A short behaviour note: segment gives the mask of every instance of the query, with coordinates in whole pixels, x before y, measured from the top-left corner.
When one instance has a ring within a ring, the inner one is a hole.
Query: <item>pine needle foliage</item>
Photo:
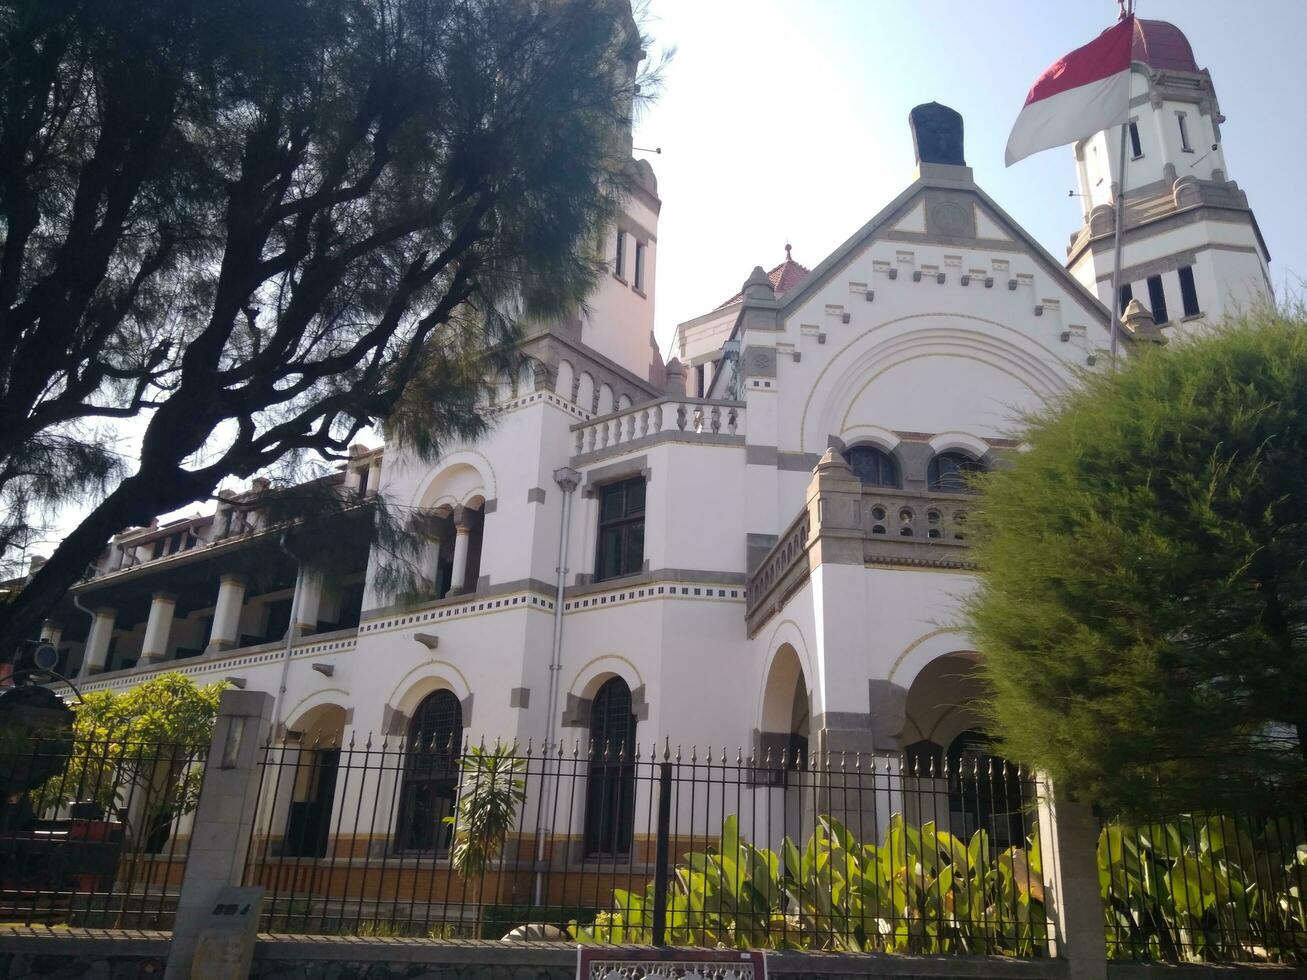
[[[1138,353],[1116,371],[1091,373],[1055,408],[1027,420],[1026,450],[1007,467],[982,477],[975,550],[983,573],[967,614],[993,695],[983,707],[1006,755],[1045,768],[1061,791],[1115,814],[1152,815],[1194,808],[1273,807],[1307,798],[1307,330],[1303,310],[1287,313],[1266,309],[1245,316],[1200,339]]]

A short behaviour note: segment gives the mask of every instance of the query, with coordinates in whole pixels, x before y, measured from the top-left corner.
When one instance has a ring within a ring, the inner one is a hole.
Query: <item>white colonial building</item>
[[[976,740],[974,646],[959,624],[959,605],[975,584],[966,541],[967,474],[1019,446],[1018,415],[1058,399],[1085,365],[1107,364],[1116,132],[1101,133],[1075,148],[1086,217],[1063,263],[1039,245],[977,184],[961,153],[961,119],[933,103],[914,110],[919,166],[898,197],[810,270],[787,256],[770,274],[757,267],[734,298],[677,328],[677,358],[664,366],[652,338],[660,200],[649,164],[637,163],[638,185],[608,243],[612,270],[580,319],[543,330],[526,342],[538,369],[501,385],[493,431],[475,444],[453,445],[432,465],[395,446],[359,453],[337,477],[347,489],[441,517],[429,545],[429,572],[438,589],[427,601],[398,606],[376,589],[363,554],[354,580],[325,586],[294,567],[252,569],[240,558],[260,524],[225,503],[217,515],[123,533],[107,551],[97,575],[74,590],[76,603],[46,628],[85,690],[125,687],[164,669],[278,693],[278,737],[336,740],[367,732],[557,744],[561,740],[688,744],[788,755],[815,750],[908,750],[930,757],[960,753]],[[1225,173],[1214,87],[1172,25],[1140,21],[1125,203],[1125,263],[1131,295],[1155,313],[1163,335],[1193,321],[1271,298],[1265,249],[1245,197]],[[1124,349],[1159,336],[1144,314],[1124,327]]]

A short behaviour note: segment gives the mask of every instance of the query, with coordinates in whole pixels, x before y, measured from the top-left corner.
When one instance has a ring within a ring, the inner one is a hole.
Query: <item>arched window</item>
[[[879,448],[871,445],[860,445],[849,448],[843,455],[862,484],[869,486],[896,488],[900,486],[898,469],[892,456]]]
[[[449,690],[440,690],[426,697],[418,706],[408,727],[396,844],[400,850],[445,852],[448,848],[452,829],[443,820],[452,814],[457,795],[458,763],[462,740],[462,709],[459,699]]]
[[[966,453],[955,451],[948,451],[936,455],[931,461],[928,468],[928,487],[930,491],[958,493],[970,491],[968,480],[969,474],[983,472],[985,468],[983,463]]]
[[[614,677],[603,684],[594,698],[591,709],[590,740],[591,759],[586,791],[585,824],[585,850],[587,856],[610,855],[626,855],[630,853],[634,818],[635,771],[634,759],[636,719],[632,711],[631,690],[621,678]]]

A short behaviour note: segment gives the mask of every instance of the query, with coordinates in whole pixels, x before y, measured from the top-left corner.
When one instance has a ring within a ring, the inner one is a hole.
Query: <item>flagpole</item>
[[[1114,205],[1114,254],[1111,293],[1109,308],[1111,315],[1110,348],[1110,360],[1114,370],[1117,362],[1121,316],[1120,304],[1123,240],[1124,202],[1128,161],[1127,146],[1129,119],[1129,88],[1127,88],[1127,107],[1126,116],[1121,126],[1119,157],[1119,184]],[[1130,0],[1125,6],[1125,17],[1133,16],[1134,0]]]

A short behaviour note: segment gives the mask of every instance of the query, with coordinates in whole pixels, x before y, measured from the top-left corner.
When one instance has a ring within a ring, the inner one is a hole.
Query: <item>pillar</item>
[[[192,976],[193,961],[202,935],[213,923],[212,911],[225,887],[241,884],[255,817],[263,756],[271,722],[273,696],[265,692],[229,689],[222,692],[212,743],[206,760],[203,786],[194,818],[186,866],[175,917],[165,976],[177,980]],[[246,935],[240,963],[222,976],[247,976],[254,935],[252,927]]]
[[[116,616],[116,610],[105,607],[95,609],[93,620],[86,640],[84,653],[80,675],[85,676],[101,672],[105,669]]]
[[[366,496],[374,496],[379,492],[381,465],[381,457],[375,457],[369,464],[367,480],[367,491]]]
[[[296,620],[289,625],[292,636],[299,637],[316,632],[320,615],[323,587],[322,577],[318,572],[300,567],[295,586],[298,596],[292,603],[296,610]]]
[[[238,575],[229,574],[221,577],[218,595],[215,608],[211,637],[205,653],[232,649],[240,643],[240,621],[246,586],[244,578]]]
[[[1038,815],[1042,870],[1046,897],[1045,907],[1051,924],[1049,955],[1067,961],[1067,980],[1107,980],[1106,933],[1097,862],[1098,822],[1087,805],[1055,797],[1051,783],[1041,778],[1039,785]]]
[[[455,517],[455,539],[451,585],[448,595],[453,596],[459,595],[467,591],[465,587],[469,544],[469,537],[471,529],[466,510],[460,508]]]
[[[166,657],[173,623],[177,596],[159,591],[153,595],[146,627],[139,663],[142,665],[159,662]]]
[[[51,620],[47,620],[42,625],[39,639],[43,643],[47,643],[53,646],[57,649],[61,642],[63,629],[62,625]]]

